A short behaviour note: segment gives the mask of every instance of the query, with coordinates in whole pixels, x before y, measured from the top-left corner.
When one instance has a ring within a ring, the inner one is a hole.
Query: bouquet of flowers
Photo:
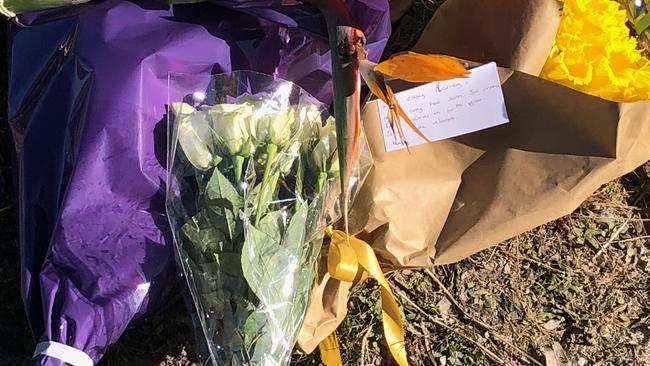
[[[588,94],[619,102],[633,102],[650,98],[650,61],[639,48],[637,39],[630,36],[630,31],[626,25],[628,18],[626,11],[615,0],[564,0],[563,15],[553,47],[541,74],[542,77]]]
[[[170,102],[169,174],[167,209],[176,244],[178,257],[199,314],[201,326],[207,341],[211,360],[218,365],[285,365],[288,361],[304,316],[316,274],[316,262],[320,253],[325,225],[338,216],[337,199],[340,193],[336,135],[334,121],[316,100],[292,83],[254,72],[241,71],[212,77],[208,92],[196,92],[181,102]],[[362,162],[355,165],[355,182],[361,182],[370,163],[366,154]]]

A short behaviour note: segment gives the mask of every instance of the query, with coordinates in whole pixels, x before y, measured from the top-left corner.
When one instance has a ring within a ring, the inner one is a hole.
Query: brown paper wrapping
[[[650,101],[627,104],[617,104],[583,94],[533,76],[539,74],[552,45],[561,14],[561,4],[554,0],[448,0],[436,13],[415,48],[417,52],[446,54],[483,63],[493,61],[517,71],[501,71],[502,85],[510,123],[459,137],[412,147],[410,154],[406,151],[385,152],[376,106],[372,101],[364,110],[364,125],[375,164],[352,209],[351,226],[372,245],[381,262],[389,269],[452,263],[528,230],[570,213],[601,185],[636,168],[650,159]],[[303,350],[311,352],[345,317],[350,284],[342,284],[324,275],[318,281],[298,344]]]

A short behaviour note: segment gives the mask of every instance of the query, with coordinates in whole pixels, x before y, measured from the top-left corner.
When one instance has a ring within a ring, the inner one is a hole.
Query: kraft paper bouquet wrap
[[[449,0],[439,8],[414,48],[415,52],[448,54],[475,64],[497,61],[510,123],[451,139],[411,147],[409,151],[386,152],[376,102],[369,103],[363,112],[364,127],[375,164],[355,202],[350,219],[352,231],[372,245],[385,270],[421,267],[455,262],[516,235],[569,213],[601,185],[634,169],[650,159],[650,102],[617,103],[590,96],[538,77],[549,57],[560,23],[563,3],[553,0]],[[345,316],[350,284],[334,280],[323,272],[312,295],[312,301],[298,341],[303,350],[310,351],[334,330]],[[393,83],[395,91],[409,86]]]
[[[211,75],[244,69],[269,74],[294,82],[327,106],[332,100],[329,45],[321,25],[324,21],[315,9],[303,7],[279,7],[271,14],[264,11],[271,2],[259,2],[245,13],[238,10],[246,1],[220,1],[218,5],[207,3],[170,7],[158,1],[128,1],[106,0],[20,16],[11,28],[9,95],[9,122],[15,143],[18,221],[20,234],[22,294],[28,319],[37,347],[33,365],[62,365],[72,349],[80,362],[97,362],[132,321],[174,302],[180,294],[171,232],[165,209],[167,166],[167,104],[196,91],[206,92]],[[368,38],[370,57],[376,60],[381,54],[389,33],[388,4],[381,0],[354,0],[349,2]],[[174,95],[169,96],[168,76],[171,72],[195,76],[185,84],[178,84]]]

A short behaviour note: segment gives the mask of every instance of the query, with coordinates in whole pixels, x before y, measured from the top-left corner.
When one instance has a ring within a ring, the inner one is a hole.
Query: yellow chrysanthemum
[[[543,69],[541,76],[580,91],[606,99],[621,102],[629,102],[650,99],[650,61],[643,57],[637,46],[636,40],[629,35],[629,31],[625,24],[627,20],[627,13],[614,0],[565,0],[562,19],[554,45]]]

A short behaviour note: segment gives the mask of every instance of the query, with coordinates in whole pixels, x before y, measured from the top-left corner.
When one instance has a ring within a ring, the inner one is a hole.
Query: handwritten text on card
[[[453,137],[477,131],[509,122],[499,78],[495,62],[472,69],[469,76],[465,78],[430,83],[397,93],[396,96],[406,113],[429,140],[434,141]],[[386,150],[391,151],[405,148],[394,135],[388,121],[388,105],[378,100],[379,113],[383,131]],[[405,136],[409,146],[419,145],[426,142],[402,122]]]

